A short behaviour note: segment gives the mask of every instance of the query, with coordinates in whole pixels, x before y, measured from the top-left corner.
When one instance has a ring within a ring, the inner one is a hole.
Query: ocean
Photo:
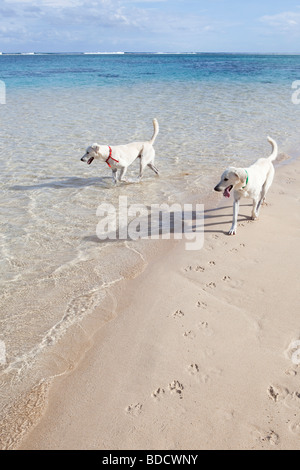
[[[293,103],[293,82],[300,80],[300,55],[202,54],[1,54],[0,59],[0,120],[1,124],[0,143],[1,172],[0,177],[0,253],[0,394],[0,448],[13,448],[42,411],[46,398],[46,389],[52,378],[71,371],[91,342],[90,324],[99,328],[114,317],[114,288],[119,281],[137,276],[145,267],[158,248],[153,240],[99,240],[96,234],[98,205],[105,203],[118,207],[119,196],[126,196],[129,204],[202,203],[212,190],[225,166],[247,166],[259,157],[269,155],[271,148],[267,141],[268,134],[276,140],[283,155],[297,157],[300,142],[299,129],[300,107]],[[89,166],[79,161],[87,146],[95,142],[112,145],[151,138],[153,132],[152,119],[157,118],[160,129],[155,145],[159,178],[148,168],[142,182],[138,181],[139,164],[135,163],[127,170],[128,183],[113,185],[110,168],[104,163],[94,162]]]

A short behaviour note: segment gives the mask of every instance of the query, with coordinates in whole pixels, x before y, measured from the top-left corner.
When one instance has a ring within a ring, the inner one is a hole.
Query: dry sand
[[[205,245],[201,251],[186,251],[184,242],[159,242],[173,247],[152,261],[137,279],[121,283],[114,293],[116,316],[93,335],[91,346],[74,371],[56,379],[50,390],[48,405],[40,421],[21,443],[19,449],[91,449],[128,450],[275,449],[300,449],[300,368],[297,364],[297,346],[291,344],[300,338],[299,305],[299,200],[300,162],[296,161],[277,169],[274,183],[269,193],[267,205],[262,208],[259,221],[250,221],[251,201],[243,199],[240,211],[238,234],[232,238],[225,234],[231,226],[232,200],[220,200],[220,195],[214,193],[211,208],[206,211]]]

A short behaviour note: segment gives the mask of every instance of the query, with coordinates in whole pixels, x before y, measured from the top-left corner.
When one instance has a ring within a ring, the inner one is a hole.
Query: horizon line
[[[97,51],[93,52],[87,51],[58,51],[54,52],[42,51],[24,52],[26,51],[5,52],[1,51],[0,55],[42,55],[61,55],[65,54],[74,55],[127,55],[133,54],[166,55],[173,55],[188,54],[193,55],[210,54],[241,55],[300,55],[300,52],[260,52],[254,51],[250,52],[236,51],[220,51],[216,52],[208,51],[209,52],[199,51],[139,51],[141,52],[133,51]]]

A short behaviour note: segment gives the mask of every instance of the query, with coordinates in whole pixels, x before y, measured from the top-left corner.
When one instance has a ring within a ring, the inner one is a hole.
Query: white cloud
[[[288,11],[273,15],[266,15],[260,18],[259,21],[270,27],[274,28],[278,31],[283,32],[292,32],[296,30],[300,30],[300,12]]]
[[[83,2],[80,0],[4,0],[4,3],[13,5],[18,6],[25,4],[33,5],[42,7],[44,6],[58,8],[56,7],[63,8],[69,5],[69,7],[76,6],[74,7],[81,5]]]
[[[42,18],[44,23],[43,28],[47,27],[61,29],[64,22],[72,31],[73,26],[80,24],[89,27],[89,25],[94,23],[104,27],[119,25],[133,26],[135,24],[130,19],[130,17],[122,6],[120,0],[97,0],[93,1],[83,0],[4,0],[4,8],[0,8],[0,16],[9,16],[13,21],[24,24],[27,22],[31,27],[36,18]]]
[[[218,19],[199,8],[186,8],[186,1],[176,0],[1,0],[0,13],[0,18],[8,29],[5,41],[5,31],[0,32],[0,36],[7,44],[11,44],[11,49],[19,50],[20,43],[30,50],[70,51],[102,49],[111,50],[201,50],[207,41],[220,42],[219,36],[224,37],[236,25],[222,19]]]

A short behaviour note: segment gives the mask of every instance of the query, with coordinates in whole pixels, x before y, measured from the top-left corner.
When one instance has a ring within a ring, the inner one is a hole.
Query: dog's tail
[[[159,132],[159,127],[157,119],[153,119],[154,134],[153,135],[150,141],[151,145],[153,145],[157,136]]]
[[[271,161],[273,161],[277,158],[278,154],[278,146],[276,142],[270,137],[268,137],[268,140],[271,145],[272,145],[272,150],[273,148],[272,154],[267,158]]]

